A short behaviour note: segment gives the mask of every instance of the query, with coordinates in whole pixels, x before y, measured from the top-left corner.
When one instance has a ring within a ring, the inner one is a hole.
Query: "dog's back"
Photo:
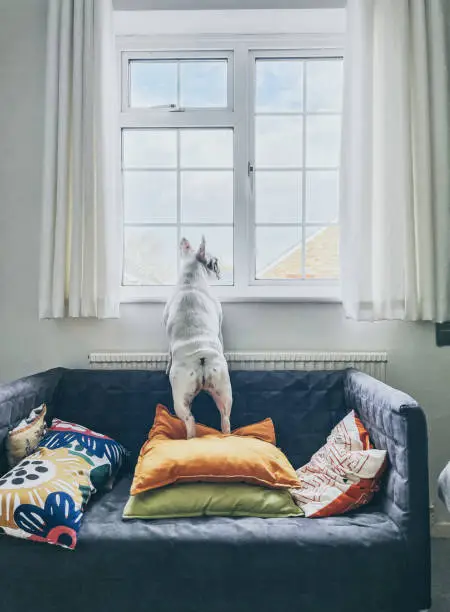
[[[188,286],[180,289],[173,297],[168,307],[166,327],[171,349],[172,362],[181,362],[221,354],[223,349],[220,341],[221,311],[221,306],[214,298],[203,289]]]
[[[223,354],[223,347],[221,330],[222,312],[220,302],[211,294],[207,280],[208,271],[218,271],[217,260],[213,258],[206,258],[203,240],[199,251],[194,255],[189,243],[183,240],[180,247],[186,250],[181,274],[175,293],[166,305],[164,319],[170,344],[170,351],[168,371],[171,383],[175,410],[177,414],[186,424],[188,438],[195,436],[195,423],[190,410],[191,401],[202,389],[211,394],[217,405],[222,417],[222,430],[228,434],[230,430],[230,415],[232,400],[232,395],[227,364]]]

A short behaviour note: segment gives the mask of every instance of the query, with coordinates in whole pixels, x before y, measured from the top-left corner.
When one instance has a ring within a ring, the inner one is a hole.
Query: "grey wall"
[[[166,344],[161,323],[162,305],[123,305],[121,319],[116,321],[39,321],[37,311],[41,177],[43,139],[46,0],[0,0],[0,381],[7,381],[31,372],[58,365],[86,367],[88,352],[95,350],[165,350]],[[370,350],[385,349],[389,351],[388,381],[414,396],[426,409],[430,432],[430,461],[433,499],[435,490],[434,482],[439,470],[450,457],[450,349],[437,349],[434,344],[434,327],[428,324],[387,323],[361,324],[346,320],[338,305],[274,304],[227,304],[225,308],[225,343],[229,350],[312,349]],[[437,507],[442,518],[446,516],[440,503]]]

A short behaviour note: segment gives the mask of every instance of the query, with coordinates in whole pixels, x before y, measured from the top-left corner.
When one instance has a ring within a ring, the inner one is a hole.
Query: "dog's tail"
[[[221,366],[220,361],[220,357],[218,351],[206,348],[196,355],[196,362],[199,372],[201,372],[201,383],[203,386],[208,385],[208,381],[215,378],[217,373]]]
[[[206,357],[201,357],[199,361],[200,361],[200,365],[202,369],[202,384],[204,387],[206,379],[205,369],[206,361]]]

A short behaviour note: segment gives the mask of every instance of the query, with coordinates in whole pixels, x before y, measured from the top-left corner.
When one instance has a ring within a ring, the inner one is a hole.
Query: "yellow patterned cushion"
[[[42,405],[32,410],[29,416],[21,421],[14,429],[9,432],[6,442],[6,452],[9,467],[13,467],[24,458],[32,453],[37,447],[45,433],[46,429],[45,421],[46,409],[46,404]]]

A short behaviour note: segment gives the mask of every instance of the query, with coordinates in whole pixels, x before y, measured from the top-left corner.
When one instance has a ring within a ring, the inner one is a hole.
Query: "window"
[[[339,282],[339,253],[338,185],[342,84],[342,57],[337,49],[268,48],[240,38],[224,41],[204,40],[199,51],[198,40],[185,43],[183,50],[152,49],[150,42],[145,50],[131,50],[121,41],[122,108],[121,117],[121,178],[123,209],[123,299],[165,299],[176,281],[179,268],[179,241],[184,235],[196,246],[205,234],[208,249],[220,259],[222,274],[215,290],[222,299],[335,298]]]
[[[176,283],[178,262],[178,246],[183,236],[188,236],[194,245],[200,242],[202,234],[206,234],[222,264],[222,283],[233,285],[233,132],[229,129],[125,129],[122,134],[123,158],[124,245],[123,285],[172,285]]]
[[[342,61],[334,59],[295,57],[271,53],[266,56],[256,55],[252,63],[255,70],[254,121],[254,180],[255,224],[254,231],[256,247],[255,279],[262,281],[313,279],[333,280],[339,277],[338,252],[338,181],[342,76]]]

